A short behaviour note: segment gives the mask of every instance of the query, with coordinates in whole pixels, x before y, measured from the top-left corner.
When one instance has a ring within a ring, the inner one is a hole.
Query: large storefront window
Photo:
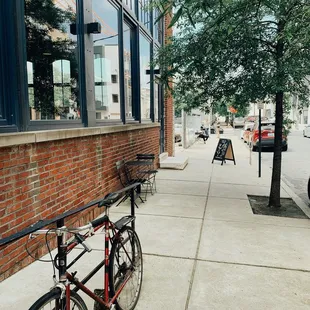
[[[80,118],[80,110],[78,88],[77,36],[70,34],[70,24],[75,23],[76,17],[76,8],[75,1],[71,1],[69,6],[67,1],[61,0],[57,1],[45,0],[25,0],[25,24],[26,28],[28,85],[30,116],[30,120],[44,120],[76,119]]]
[[[102,30],[101,34],[94,35],[94,62],[95,84],[95,94],[96,116],[97,119],[121,119],[120,108],[120,103],[118,99],[120,91],[119,76],[119,58],[118,39],[118,10],[110,4],[107,0],[93,0],[93,16],[94,20],[102,24]]]
[[[132,94],[133,90],[132,85],[132,42],[133,32],[131,26],[124,22],[123,27],[123,31],[124,59],[124,77],[125,109],[125,114],[127,119],[133,119],[134,115],[133,105],[132,98]]]
[[[144,36],[140,34],[140,80],[141,88],[140,86],[141,94],[141,119],[150,119],[151,115],[150,106],[150,75],[146,73],[146,70],[150,69],[150,43]]]
[[[39,130],[82,127],[104,124],[109,120],[115,123],[149,120],[158,120],[158,102],[161,95],[151,75],[145,73],[150,67],[152,47],[161,45],[163,33],[162,21],[154,24],[154,20],[159,16],[159,11],[150,6],[151,0],[93,0],[89,1],[75,0],[21,0],[21,6],[12,1],[1,1],[0,37],[4,43],[0,48],[0,115],[0,131],[8,132],[13,131]],[[101,32],[97,33],[91,22],[98,22],[101,26]],[[94,51],[93,57],[89,57],[89,51]],[[8,82],[7,76],[13,76]]]

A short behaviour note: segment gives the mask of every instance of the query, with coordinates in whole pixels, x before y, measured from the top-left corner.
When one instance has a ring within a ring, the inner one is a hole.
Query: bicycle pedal
[[[103,289],[95,289],[94,292],[94,294],[103,299],[104,299],[104,294],[105,290]],[[106,310],[106,308],[98,303],[99,302],[95,301],[94,304],[93,310]]]

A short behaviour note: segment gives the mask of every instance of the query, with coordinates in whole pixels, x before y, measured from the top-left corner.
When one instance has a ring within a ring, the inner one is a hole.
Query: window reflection
[[[149,119],[150,117],[150,74],[146,74],[146,70],[151,68],[150,67],[150,43],[144,36],[140,34],[140,73],[141,95],[141,118],[144,119]]]
[[[48,119],[48,120],[71,119],[76,119],[80,118],[80,108],[78,92],[77,36],[70,34],[69,27],[71,23],[75,23],[76,15],[76,4],[74,0],[69,2],[64,0],[25,0],[25,20],[27,47],[27,64],[30,119],[35,120]]]
[[[4,113],[4,107],[3,96],[4,84],[4,80],[3,78],[5,70],[4,69],[4,60],[3,58],[1,48],[0,51],[0,119],[4,119],[5,118]],[[2,26],[1,24],[0,27]]]
[[[136,0],[124,0],[125,4],[135,13],[136,9]]]
[[[160,15],[160,11],[157,9],[155,9],[154,12],[154,26],[153,30],[154,32],[153,36],[155,40],[156,40],[160,43],[163,44],[163,19],[158,20],[158,18]]]
[[[131,34],[132,32],[130,26],[126,23],[124,23],[123,27],[123,31],[124,57],[124,81],[125,103],[125,110],[126,118],[133,118],[132,95],[132,55],[131,38]]]
[[[98,21],[102,26],[102,33],[94,36],[94,63],[95,85],[95,94],[96,116],[97,119],[120,119],[120,104],[118,100],[116,101],[114,95],[118,98],[120,89],[119,80],[119,64],[118,33],[118,11],[106,0],[93,0],[93,17],[94,21]]]
[[[157,83],[156,76],[154,76],[154,82],[153,80],[154,86],[154,120],[155,122],[159,122],[159,89],[160,85]],[[156,54],[158,49],[155,45],[154,50],[154,57],[156,57]]]
[[[141,21],[149,30],[150,28],[150,10],[149,5],[150,7],[150,1],[148,0],[139,0],[139,21]]]

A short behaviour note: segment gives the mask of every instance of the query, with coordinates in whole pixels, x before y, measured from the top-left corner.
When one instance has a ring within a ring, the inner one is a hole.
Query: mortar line
[[[193,286],[194,279],[196,271],[198,259],[198,254],[199,252],[202,235],[202,233],[204,226],[206,210],[208,202],[210,189],[211,185],[211,181],[208,186],[207,197],[205,204],[202,222],[201,225],[200,230],[197,247],[195,255],[195,257],[192,272],[190,280],[188,292],[185,306],[185,310],[188,310],[190,300]],[[212,166],[211,174],[210,176],[210,180],[212,179],[213,171],[213,167],[215,166]]]

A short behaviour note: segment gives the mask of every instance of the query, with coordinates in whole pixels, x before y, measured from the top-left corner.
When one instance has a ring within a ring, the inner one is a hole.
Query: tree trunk
[[[276,103],[275,127],[274,148],[273,166],[272,175],[270,194],[269,199],[269,207],[276,208],[281,207],[280,199],[281,179],[282,150],[282,142],[283,120],[283,104],[284,94],[285,76],[283,64],[284,44],[282,34],[284,30],[285,20],[279,20],[277,32],[279,37],[276,47],[276,56],[277,70],[276,74],[277,80]]]
[[[276,94],[276,114],[275,135],[273,165],[271,185],[269,200],[269,207],[277,208],[281,206],[280,201],[281,177],[282,152],[282,145],[283,111],[283,99],[284,95],[283,91]]]

